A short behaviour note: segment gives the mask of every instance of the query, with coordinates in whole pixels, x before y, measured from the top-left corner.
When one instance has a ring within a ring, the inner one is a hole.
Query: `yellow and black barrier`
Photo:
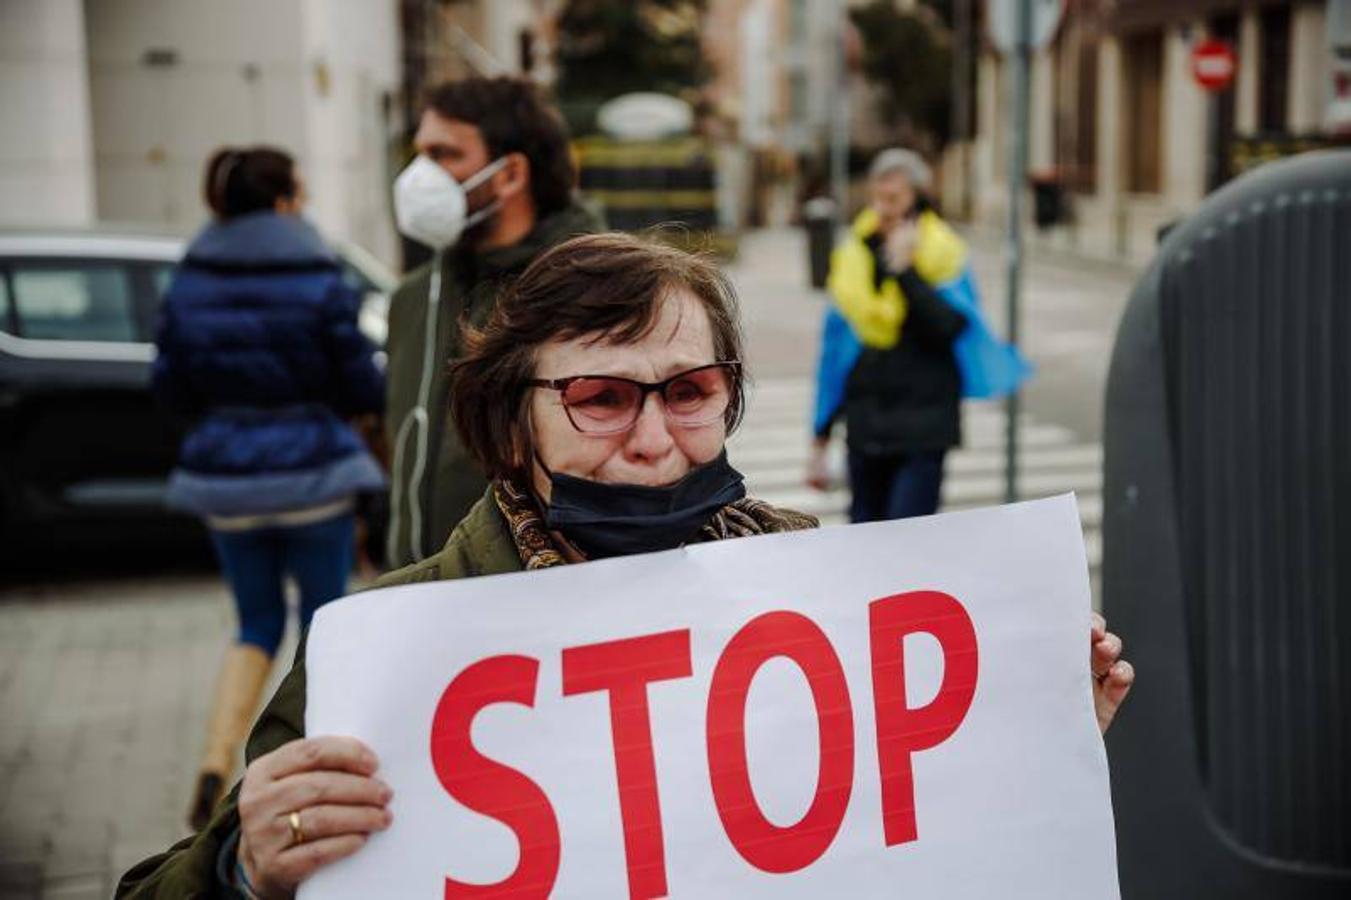
[[[660,225],[674,224],[694,232],[715,232],[717,228],[716,188],[716,169],[711,144],[699,137],[683,137],[649,141],[621,141],[594,135],[575,142],[581,191],[586,198],[601,208],[610,227],[620,230],[637,231]]]

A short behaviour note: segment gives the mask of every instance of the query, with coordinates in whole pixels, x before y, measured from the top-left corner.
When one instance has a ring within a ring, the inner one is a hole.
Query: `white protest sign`
[[[301,898],[439,897],[939,898],[1118,898],[1106,757],[1092,710],[1089,667],[1090,595],[1075,501],[1063,497],[982,511],[709,543],[661,553],[525,573],[374,591],[327,605],[314,619],[307,650],[307,733],[356,735],[381,758],[380,776],[393,786],[393,824],[351,858],[321,870],[302,886]]]

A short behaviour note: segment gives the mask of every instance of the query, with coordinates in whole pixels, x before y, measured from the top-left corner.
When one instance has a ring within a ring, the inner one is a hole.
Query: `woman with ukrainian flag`
[[[825,317],[818,369],[813,448],[807,479],[814,488],[828,487],[826,453],[834,423],[843,416],[846,424],[852,522],[861,522],[933,514],[939,504],[945,454],[961,442],[960,399],[999,397],[1016,389],[1032,370],[1015,348],[996,339],[984,321],[965,243],[928,204],[932,173],[918,153],[893,147],[876,155],[869,172],[869,205],[856,217],[849,235],[832,253],[828,289],[834,301]]]

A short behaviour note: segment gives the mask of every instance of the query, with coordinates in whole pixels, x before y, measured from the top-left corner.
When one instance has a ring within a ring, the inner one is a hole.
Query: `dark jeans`
[[[905,518],[936,513],[939,504],[946,451],[924,451],[892,457],[872,457],[850,450],[848,460],[851,494],[850,519],[855,523]]]
[[[315,611],[323,604],[344,595],[353,562],[355,517],[351,512],[318,522],[302,526],[270,527],[240,531],[211,531],[211,536],[236,603],[240,623],[239,642],[253,644],[273,656],[282,638],[286,618],[285,579],[288,574],[299,584],[301,628],[307,626]]]

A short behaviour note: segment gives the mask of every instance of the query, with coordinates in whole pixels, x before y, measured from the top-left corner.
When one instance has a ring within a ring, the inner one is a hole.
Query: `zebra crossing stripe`
[[[798,476],[809,457],[809,440],[799,434],[799,441],[764,444],[752,437],[729,440],[729,453],[739,468],[754,468],[758,471],[771,471],[781,468],[792,468]],[[1041,448],[1023,458],[1024,470],[1073,469],[1101,469],[1102,451],[1100,445],[1073,444],[1060,447]],[[1005,462],[1004,448],[958,448],[948,454],[946,464],[947,474],[1003,474]]]
[[[727,440],[730,459],[746,477],[749,493],[767,502],[816,515],[827,525],[846,524],[849,495],[843,485],[827,492],[813,491],[803,483],[811,442],[806,420],[812,397],[812,385],[807,379],[777,379],[757,384],[748,392],[747,417],[741,429]],[[1097,569],[1101,561],[1102,481],[1102,445],[1081,442],[1070,429],[1022,416],[1019,423],[1020,455],[1019,493],[1028,498],[1074,492],[1078,503],[1090,567]],[[1003,502],[1005,418],[1002,406],[986,402],[970,402],[963,409],[964,446],[948,453],[941,509],[945,511],[993,505]],[[843,450],[838,441],[832,446],[834,470],[843,470]]]
[[[802,420],[788,424],[766,424],[750,421],[728,439],[729,450],[753,441],[756,445],[763,446],[785,447],[796,444],[806,448],[810,440],[810,432]],[[1020,424],[1019,433],[1020,446],[1031,448],[1063,446],[1074,441],[1074,433],[1059,425],[1033,424]],[[994,428],[966,428],[964,436],[964,446],[973,449],[993,450],[1002,447],[1005,440],[1003,430]]]

